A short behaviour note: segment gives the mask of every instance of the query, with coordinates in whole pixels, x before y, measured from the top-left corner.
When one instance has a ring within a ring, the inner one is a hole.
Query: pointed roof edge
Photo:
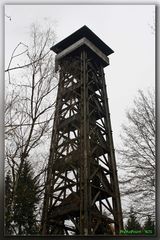
[[[107,56],[113,53],[114,51],[107,45],[92,31],[85,25],[84,26],[77,30],[67,37],[50,48],[53,51],[57,54],[59,53],[82,38],[85,37],[88,39],[98,48]]]

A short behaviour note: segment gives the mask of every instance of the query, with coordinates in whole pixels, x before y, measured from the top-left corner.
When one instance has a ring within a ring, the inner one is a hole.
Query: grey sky
[[[93,31],[110,47],[115,51],[110,57],[110,66],[106,67],[105,70],[108,92],[109,102],[115,144],[116,146],[119,142],[120,127],[125,119],[125,110],[131,106],[133,100],[137,93],[138,89],[146,90],[148,88],[154,87],[155,81],[155,37],[150,26],[154,26],[154,19],[155,9],[154,5],[6,5],[5,10],[6,14],[12,17],[12,21],[5,17],[5,51],[6,63],[8,63],[9,58],[15,46],[21,41],[27,43],[29,27],[35,21],[43,24],[48,21],[52,22],[57,36],[56,42],[60,41],[85,24]]]

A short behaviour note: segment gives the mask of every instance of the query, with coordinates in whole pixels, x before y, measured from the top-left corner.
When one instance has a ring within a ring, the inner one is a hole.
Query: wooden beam
[[[63,58],[67,55],[84,45],[85,45],[89,48],[101,59],[102,59],[102,61],[106,63],[106,66],[109,65],[109,58],[99,49],[89,40],[86,38],[84,37],[75,43],[71,45],[67,48],[63,50],[63,51],[56,55],[55,61],[56,63],[56,72],[58,69],[58,61],[62,58]]]

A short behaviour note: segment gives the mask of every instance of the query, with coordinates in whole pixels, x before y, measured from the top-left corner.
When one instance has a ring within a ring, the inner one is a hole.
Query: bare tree
[[[11,170],[13,183],[13,196],[12,203],[14,206],[14,194],[16,191],[17,185],[22,169],[24,163],[27,159],[35,165],[35,177],[46,171],[45,170],[47,152],[49,155],[49,144],[53,117],[55,100],[55,93],[57,85],[57,77],[54,70],[54,64],[53,53],[49,50],[52,45],[55,38],[54,32],[49,28],[46,30],[41,29],[40,26],[33,24],[31,28],[31,43],[27,45],[23,43],[19,43],[13,52],[6,70],[6,93],[5,116],[5,147],[6,161],[5,168]]]
[[[122,144],[121,148],[119,152],[121,156],[121,161],[119,167],[124,172],[122,172],[120,181],[121,185],[121,191],[122,195],[128,196],[132,205],[137,213],[141,219],[148,215],[154,218],[155,216],[155,157],[156,159],[155,146],[155,101],[154,92],[150,90],[145,95],[143,91],[138,91],[138,97],[134,101],[134,107],[127,112],[127,116],[128,122],[126,125],[123,125]]]

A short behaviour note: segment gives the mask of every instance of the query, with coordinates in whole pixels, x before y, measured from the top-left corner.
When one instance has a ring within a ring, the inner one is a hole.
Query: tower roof
[[[91,41],[94,45],[98,48],[107,56],[114,52],[111,48],[107,45],[92,31],[85,25],[79,29],[61,41],[55,45],[51,47],[51,50],[58,54],[59,53],[79,40],[84,37]]]

